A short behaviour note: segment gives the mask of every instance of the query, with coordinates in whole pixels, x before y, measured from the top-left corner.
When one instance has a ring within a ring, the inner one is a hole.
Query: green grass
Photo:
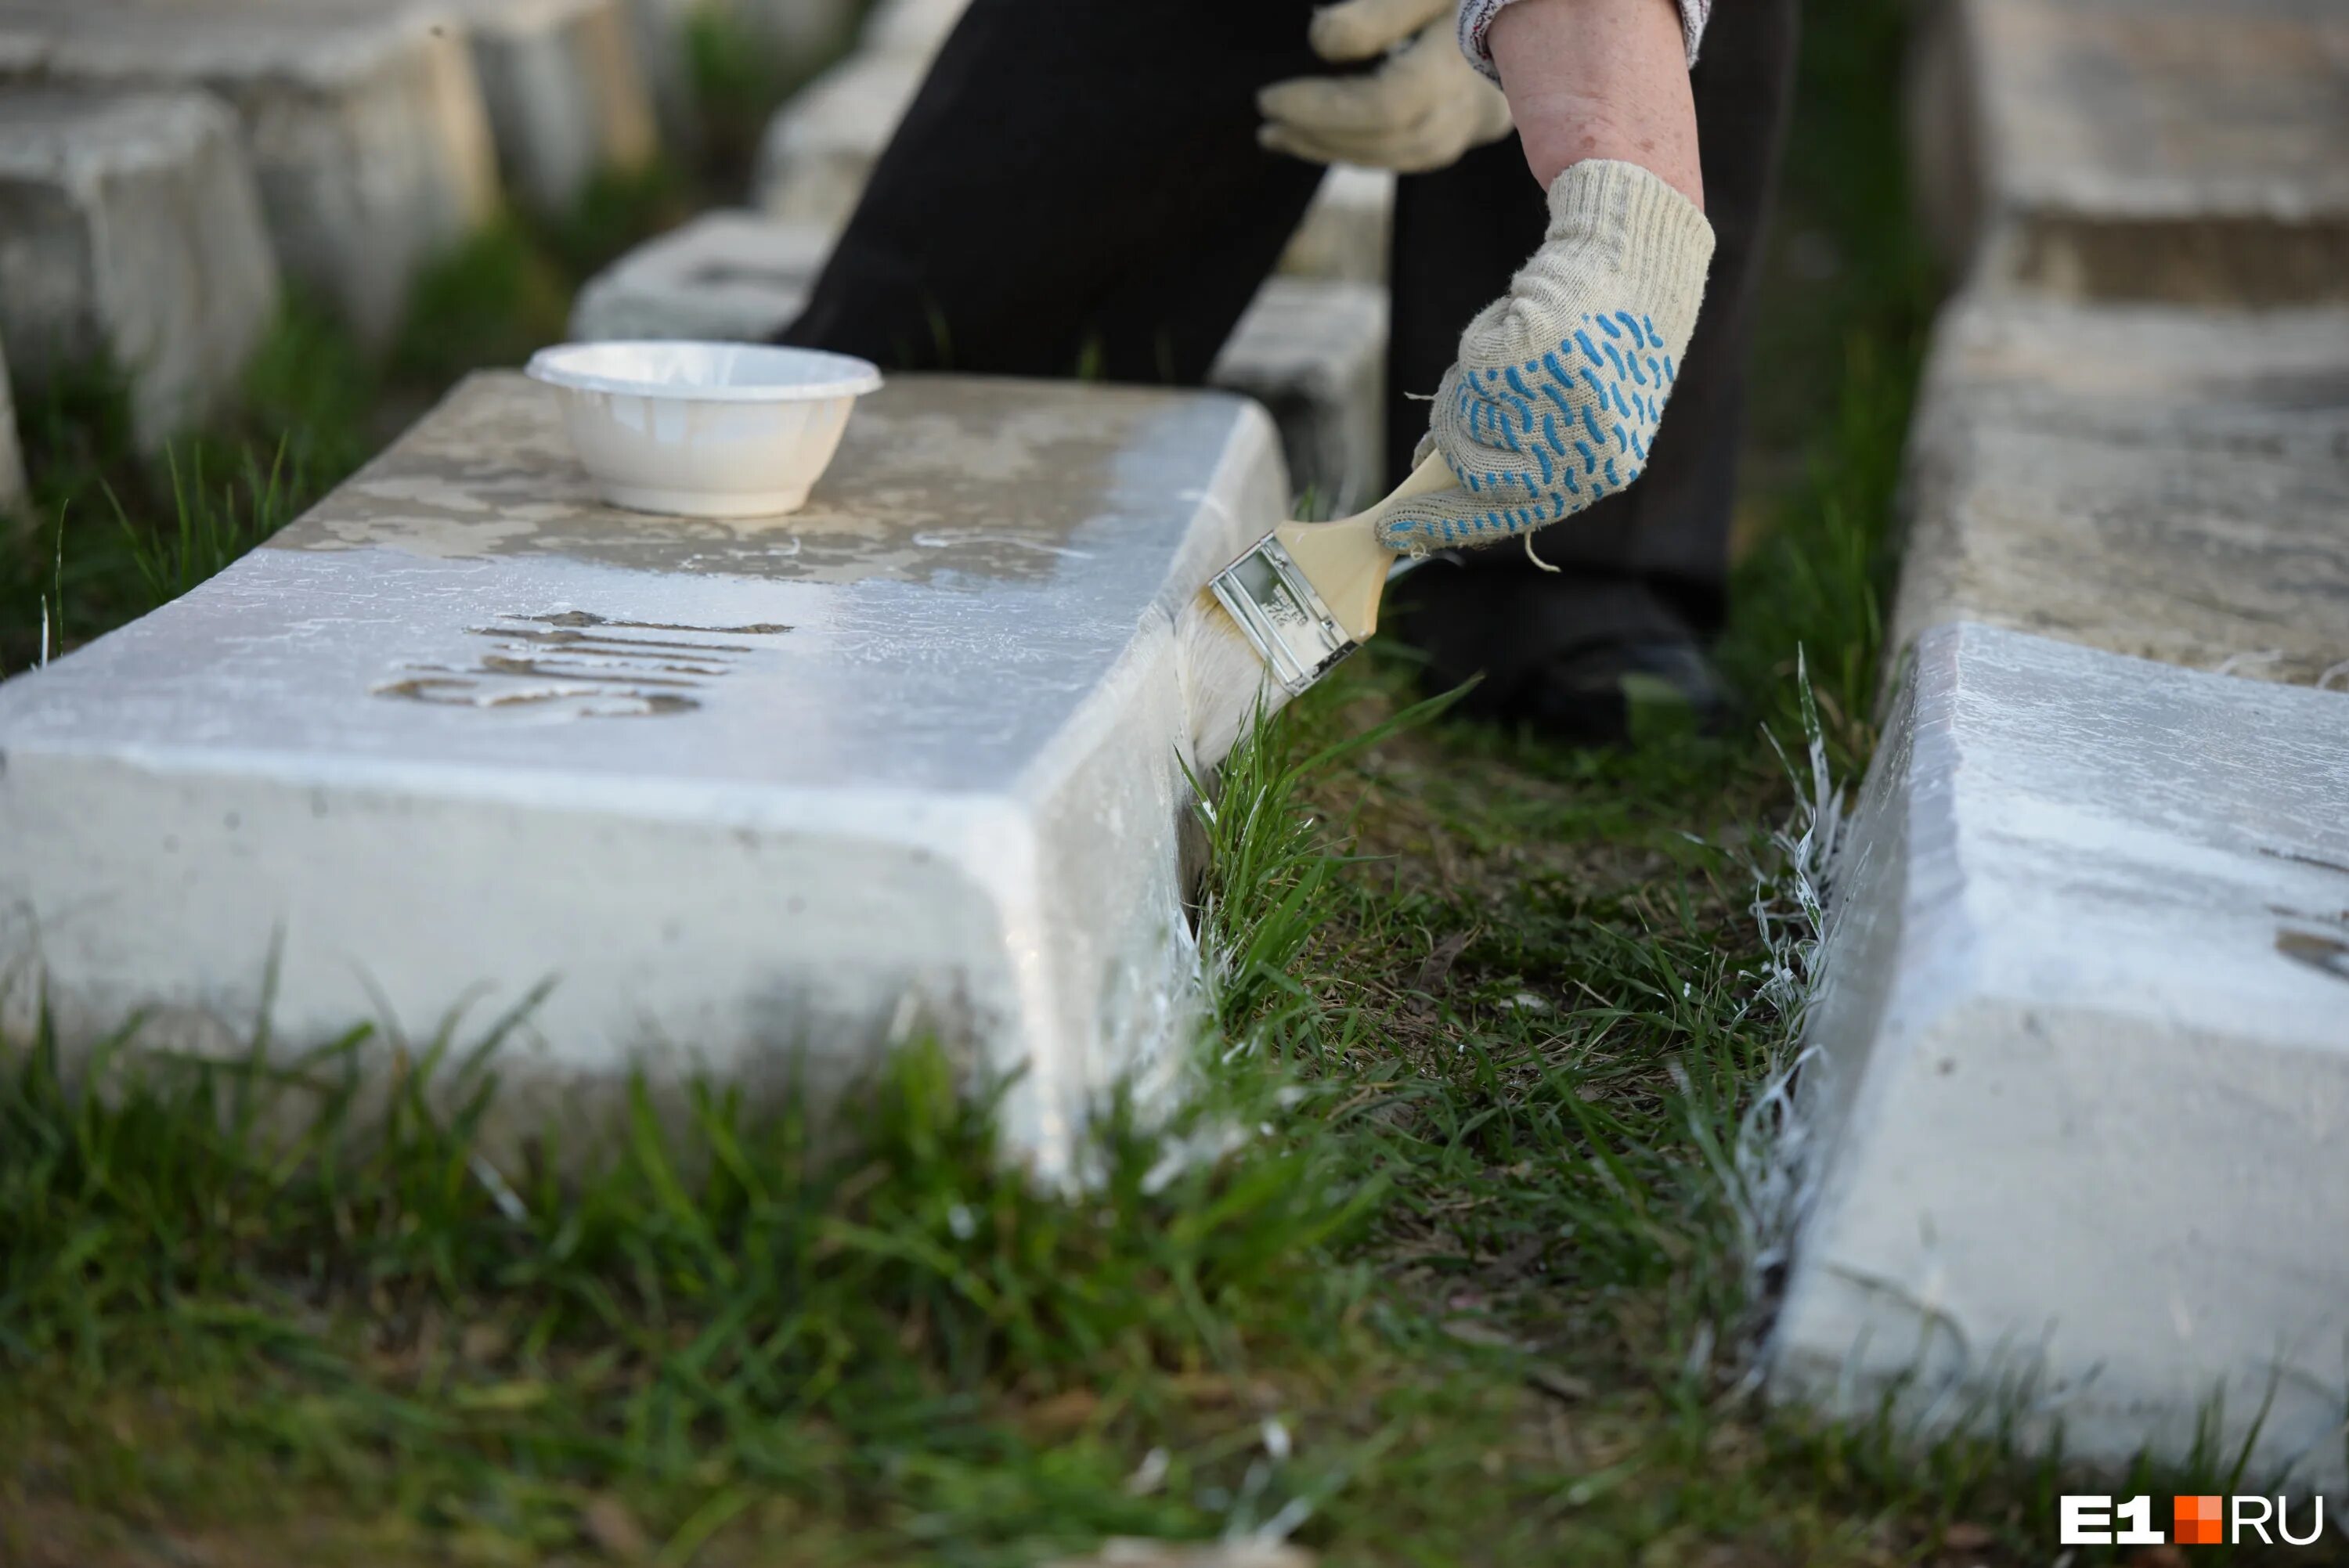
[[[1723,661],[1760,724],[1726,741],[1661,730],[1624,754],[1572,754],[1416,707],[1402,659],[1363,660],[1254,737],[1227,765],[1200,822],[1211,853],[1200,923],[1215,991],[1200,1100],[1167,1129],[1105,1119],[1082,1195],[1050,1194],[1002,1170],[988,1088],[918,1037],[823,1124],[711,1090],[654,1097],[483,1159],[497,1101],[497,1031],[403,1047],[361,1035],[294,1064],[176,1062],[124,1051],[69,1082],[43,1039],[16,1041],[0,1069],[0,1561],[14,1564],[582,1562],[1035,1564],[1119,1533],[1197,1540],[1269,1530],[1335,1563],[1943,1564],[2048,1562],[2061,1464],[2022,1456],[1996,1431],[1925,1445],[1885,1419],[1832,1424],[1767,1406],[1749,1378],[1769,1299],[1740,1151],[1759,1088],[1785,1064],[1805,892],[1781,829],[1804,810],[1781,752],[1849,781],[1872,746],[1887,514],[1933,284],[1905,224],[1893,124],[1899,10],[1882,0],[1815,4],[1763,350],[1783,372],[1758,410],[1748,507],[1770,526],[1742,568]],[[36,654],[26,616],[62,599],[68,645],[192,583],[351,467],[447,378],[555,331],[568,282],[678,191],[658,180],[606,193],[567,231],[502,226],[425,283],[419,327],[380,363],[297,312],[262,354],[239,417],[159,465],[129,457],[119,399],[97,383],[29,411],[41,504],[0,558],[0,647],[14,668]],[[399,1050],[396,1091],[361,1093],[349,1074],[358,1054]],[[2137,1490],[2226,1490],[2220,1453],[2180,1477],[2147,1474]],[[1755,905],[1794,923],[1765,941]]]

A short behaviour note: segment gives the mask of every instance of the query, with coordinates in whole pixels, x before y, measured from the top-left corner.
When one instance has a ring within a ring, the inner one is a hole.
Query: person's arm
[[[1632,163],[1654,172],[1702,210],[1703,200],[1696,125],[1681,9],[1674,0],[1512,0],[1493,17],[1485,38],[1534,178],[1546,191],[1569,165],[1592,158]]]
[[[1543,242],[1501,297],[1469,324],[1431,407],[1430,439],[1452,469],[1458,488],[1414,496],[1381,512],[1378,535],[1390,549],[1413,552],[1511,539],[1572,516],[1634,482],[1643,471],[1702,302],[1714,238],[1704,215],[1683,15],[1670,0],[1467,0],[1460,23],[1472,64],[1485,48],[1506,94],[1534,176],[1547,190],[1550,218]]]

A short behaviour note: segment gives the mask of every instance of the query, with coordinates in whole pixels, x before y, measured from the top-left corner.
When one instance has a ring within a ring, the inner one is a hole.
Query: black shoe
[[[1650,729],[1722,733],[1734,712],[1731,694],[1703,651],[1702,640],[1674,608],[1637,578],[1480,570],[1457,557],[1438,556],[1405,573],[1390,589],[1385,617],[1396,637],[1425,658],[1421,685],[1430,694],[1452,691],[1476,676],[1484,677],[1454,710],[1466,717],[1532,728],[1549,739],[1578,747],[1618,746]]]

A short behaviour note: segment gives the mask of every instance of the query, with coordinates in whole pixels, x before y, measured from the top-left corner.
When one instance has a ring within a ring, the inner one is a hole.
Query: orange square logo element
[[[2222,1542],[2222,1498],[2216,1496],[2177,1496],[2174,1500],[2174,1543],[2180,1545],[2218,1544]]]

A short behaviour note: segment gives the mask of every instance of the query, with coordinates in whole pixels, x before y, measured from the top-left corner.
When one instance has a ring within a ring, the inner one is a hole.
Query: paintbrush
[[[1178,658],[1191,724],[1193,767],[1205,771],[1222,760],[1259,710],[1273,711],[1307,689],[1374,633],[1381,598],[1396,553],[1379,542],[1374,530],[1383,513],[1398,500],[1454,487],[1458,483],[1440,452],[1423,460],[1392,493],[1364,512],[1331,522],[1286,522],[1217,573],[1187,609],[1178,631]]]

